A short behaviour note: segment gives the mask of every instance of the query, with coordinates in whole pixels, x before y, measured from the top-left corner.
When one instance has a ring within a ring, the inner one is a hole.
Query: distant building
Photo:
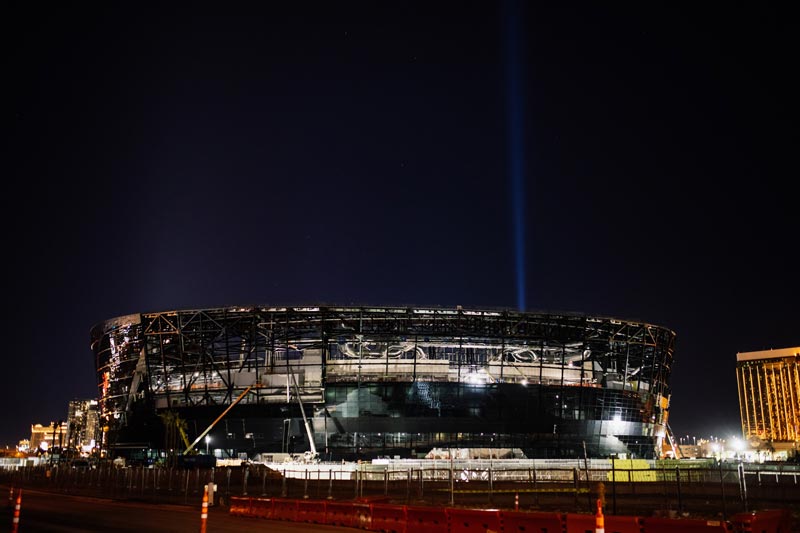
[[[800,440],[800,347],[749,352],[737,353],[737,382],[743,435],[746,440],[759,439],[779,448],[796,453],[798,440]]]
[[[46,451],[55,447],[59,448],[66,444],[67,422],[61,422],[61,424],[52,421],[49,425],[45,426],[41,424],[35,424],[31,426],[30,449],[32,451],[39,449]]]
[[[65,446],[72,450],[85,451],[90,451],[100,441],[99,414],[98,403],[96,399],[82,400],[75,399],[69,402],[67,425],[68,424],[66,441]]]

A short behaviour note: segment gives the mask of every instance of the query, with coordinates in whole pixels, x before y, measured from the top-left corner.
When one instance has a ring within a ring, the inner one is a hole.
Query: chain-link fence
[[[601,497],[609,514],[724,516],[737,512],[779,507],[792,508],[800,506],[799,469],[793,465],[780,466],[727,463],[644,462],[640,465],[629,463],[623,468],[616,462],[565,461],[543,464],[532,461],[443,461],[398,461],[382,463],[248,465],[236,467],[186,469],[138,466],[119,468],[108,462],[92,468],[78,468],[62,465],[24,467],[2,473],[4,480],[15,485],[72,494],[115,499],[194,505],[208,483],[213,484],[211,505],[226,505],[230,496],[241,496],[344,500],[360,499],[389,501],[402,504],[420,504],[529,510],[557,510],[567,512],[593,511],[595,500]]]

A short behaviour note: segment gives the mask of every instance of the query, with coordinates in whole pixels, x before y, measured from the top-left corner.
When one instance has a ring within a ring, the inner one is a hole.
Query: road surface
[[[201,525],[202,500],[198,500],[196,507],[186,506],[117,501],[44,492],[31,489],[23,489],[20,508],[19,533],[86,533],[90,532],[151,533],[198,533]],[[319,532],[337,533],[361,531],[355,529],[323,525],[268,520],[234,516],[229,515],[227,507],[211,506],[209,510],[206,526],[208,533],[282,533]],[[1,533],[12,531],[13,509],[7,503],[9,486],[2,486],[2,521],[0,528]]]

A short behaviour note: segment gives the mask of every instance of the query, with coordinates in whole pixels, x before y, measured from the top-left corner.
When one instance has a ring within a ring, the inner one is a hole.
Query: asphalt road
[[[201,526],[202,500],[198,501],[196,507],[117,501],[44,492],[24,488],[20,508],[19,533],[68,533],[108,532],[133,533],[197,533]],[[211,506],[209,510],[206,526],[208,533],[245,533],[258,532],[265,533],[334,532],[361,531],[349,528],[303,523],[298,523],[231,516],[227,507]],[[0,532],[12,532],[13,508],[7,504],[9,486],[2,486],[3,508]]]

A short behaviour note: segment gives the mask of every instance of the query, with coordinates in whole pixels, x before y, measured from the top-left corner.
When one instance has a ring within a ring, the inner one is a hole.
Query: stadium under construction
[[[386,457],[418,458],[437,448],[521,450],[527,458],[658,458],[667,429],[675,333],[667,328],[640,322],[576,314],[457,308],[312,306],[308,307],[233,307],[141,313],[118,317],[96,324],[91,330],[91,348],[95,357],[105,453],[120,455],[132,449],[163,450],[170,447],[168,420],[181,420],[180,432],[192,448],[204,439],[219,456],[242,458],[313,450],[329,460]]]

